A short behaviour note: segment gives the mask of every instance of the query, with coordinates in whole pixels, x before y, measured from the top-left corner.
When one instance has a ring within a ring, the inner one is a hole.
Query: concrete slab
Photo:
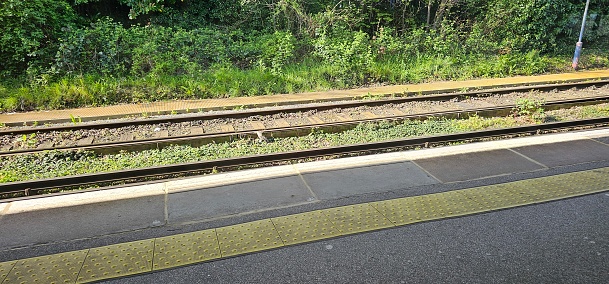
[[[303,178],[315,193],[319,199],[330,199],[361,194],[377,192],[383,192],[417,186],[439,183],[439,182],[411,162],[389,164],[355,168],[314,173],[307,174],[303,174]]]
[[[315,200],[311,192],[302,181],[299,176],[290,176],[244,183],[197,190],[183,191],[169,191],[168,200],[168,223],[179,223],[195,221],[265,209],[269,209],[307,202]]]
[[[164,184],[159,184],[104,191],[90,192],[16,201],[5,204],[0,216],[0,248],[10,248],[43,243],[64,241],[97,236],[113,233],[150,227],[164,224]]]
[[[416,163],[442,182],[450,182],[463,181],[512,173],[524,172],[536,170],[544,168],[544,167],[529,160],[509,150],[500,149],[490,151],[469,153],[433,158],[415,160]]]
[[[549,144],[518,147],[513,149],[514,150],[532,159],[549,167],[563,166],[587,162],[609,160],[609,146],[597,142],[592,140],[575,140],[577,141],[562,142]]]
[[[605,137],[599,137],[593,139],[595,140],[605,144],[609,145],[609,136]]]

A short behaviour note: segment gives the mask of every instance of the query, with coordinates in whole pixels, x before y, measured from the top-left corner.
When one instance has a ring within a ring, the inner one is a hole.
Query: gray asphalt
[[[110,281],[103,283],[609,283],[609,192],[566,200],[464,217],[431,222],[323,241],[165,271]]]

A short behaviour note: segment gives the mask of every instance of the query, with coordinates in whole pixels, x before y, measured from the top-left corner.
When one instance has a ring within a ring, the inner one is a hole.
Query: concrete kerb
[[[289,206],[314,201],[315,197],[308,194],[308,190],[298,176],[302,174],[420,160],[421,159],[526,146],[604,137],[609,136],[609,128],[590,131],[563,133],[460,145],[411,151],[356,157],[255,169],[204,176],[185,178],[157,183],[94,191],[30,199],[0,202],[0,247],[7,248],[63,240],[67,240],[165,225],[173,222],[178,223],[193,221],[204,221],[205,217],[194,220],[172,220],[167,211],[175,201],[171,195],[193,192],[200,198],[204,198],[206,202],[213,202],[214,196],[206,196],[205,192],[211,192],[223,187],[222,194],[230,194],[235,187],[239,193],[251,187],[265,190],[273,186],[265,186],[266,181],[280,188],[287,182],[292,189],[285,192],[285,197],[281,196],[266,208],[251,206],[240,212],[232,212],[231,215]],[[206,211],[196,200],[191,200],[193,209],[188,216],[196,216],[196,210]],[[267,196],[275,196],[275,191],[268,191]]]

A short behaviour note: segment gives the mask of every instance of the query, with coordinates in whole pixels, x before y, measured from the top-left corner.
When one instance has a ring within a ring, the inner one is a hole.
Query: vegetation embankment
[[[453,80],[568,71],[581,20],[582,2],[573,0],[542,1],[536,0],[361,0],[355,1],[333,0],[227,0],[185,1],[165,0],[4,0],[0,5],[0,112],[64,108],[175,99],[245,96],[357,87],[366,85],[412,83],[433,80]],[[591,4],[584,40],[585,48],[580,66],[584,68],[604,68],[609,66],[609,0],[599,0]]]
[[[8,182],[39,179],[98,172],[138,168],[217,159],[327,147],[363,143],[383,141],[408,137],[415,137],[519,126],[547,122],[600,117],[609,116],[609,104],[604,104],[543,112],[540,101],[528,99],[524,99],[519,102],[513,116],[485,118],[477,116],[473,116],[466,119],[433,119],[422,121],[407,121],[395,123],[363,124],[352,130],[339,133],[328,133],[313,131],[310,135],[302,137],[278,138],[266,143],[256,139],[243,139],[230,142],[209,144],[196,148],[185,146],[173,146],[162,149],[112,155],[98,155],[91,152],[63,152],[55,151],[29,155],[19,155],[0,158],[0,182]]]

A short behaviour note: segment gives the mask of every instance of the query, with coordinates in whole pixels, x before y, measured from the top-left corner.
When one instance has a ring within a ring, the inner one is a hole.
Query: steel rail
[[[118,141],[94,144],[83,146],[70,146],[47,148],[23,149],[4,152],[0,152],[0,157],[12,155],[19,155],[30,154],[52,150],[71,151],[91,151],[102,154],[110,154],[117,153],[123,150],[138,151],[153,149],[160,149],[170,145],[185,145],[198,146],[212,142],[220,142],[243,138],[256,138],[261,131],[267,137],[278,138],[292,136],[307,135],[313,129],[321,129],[328,132],[336,132],[351,129],[362,123],[372,123],[382,121],[420,120],[432,117],[439,118],[457,118],[475,114],[481,116],[489,116],[506,115],[518,106],[514,105],[503,105],[494,107],[469,109],[406,115],[398,115],[369,119],[315,124],[291,127],[268,128],[263,130],[246,130],[240,131],[178,136],[161,138],[152,138],[133,141]],[[583,98],[551,101],[544,104],[543,109],[550,110],[567,106],[582,105],[609,101],[609,95]]]
[[[562,129],[603,125],[609,125],[609,117],[549,123],[535,125],[469,132],[452,134],[402,139],[364,144],[360,144],[287,152],[205,161],[117,171],[27,181],[6,183],[0,184],[0,193],[36,192],[41,190],[79,186],[125,180],[132,180],[194,172],[218,168],[226,168],[256,164],[274,163],[284,161],[318,157],[359,153],[417,146],[422,145],[453,142],[512,135],[520,135]]]
[[[562,83],[558,84],[550,84],[494,89],[488,89],[456,93],[433,95],[419,95],[416,93],[410,93],[401,97],[379,100],[344,102],[320,105],[295,106],[279,108],[265,109],[259,109],[227,113],[220,113],[202,114],[176,117],[154,118],[131,121],[125,121],[70,125],[46,127],[36,127],[13,129],[0,130],[0,135],[17,135],[46,132],[59,131],[69,131],[91,129],[116,128],[122,127],[166,123],[176,123],[200,120],[225,119],[230,118],[235,119],[256,116],[272,115],[282,113],[291,113],[313,111],[320,111],[339,108],[348,108],[364,106],[375,106],[420,101],[444,101],[457,98],[470,97],[478,97],[517,92],[526,92],[534,90],[544,91],[553,90],[561,90],[573,88],[585,88],[595,86],[601,86],[609,84],[609,79],[595,81]]]

